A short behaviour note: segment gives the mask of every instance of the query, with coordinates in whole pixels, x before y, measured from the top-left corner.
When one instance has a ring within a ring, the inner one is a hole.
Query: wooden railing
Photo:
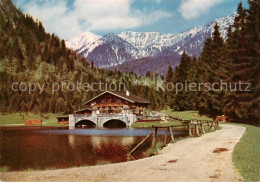
[[[206,121],[199,120],[201,121],[195,120],[181,120],[184,121],[182,125],[178,125],[162,126],[152,126],[153,130],[150,134],[146,136],[143,140],[134,147],[129,154],[129,156],[133,158],[131,154],[138,148],[149,138],[152,136],[153,137],[152,142],[152,147],[155,147],[156,142],[156,138],[158,130],[163,130],[165,131],[164,144],[165,146],[167,144],[167,140],[170,134],[170,138],[173,144],[174,143],[175,143],[173,132],[174,129],[180,128],[183,130],[188,130],[188,133],[189,137],[193,137],[197,136],[198,137],[206,133],[206,131],[204,125],[208,124],[208,131],[212,130],[214,131],[217,129],[219,129],[219,125],[218,121],[210,121],[204,120]]]

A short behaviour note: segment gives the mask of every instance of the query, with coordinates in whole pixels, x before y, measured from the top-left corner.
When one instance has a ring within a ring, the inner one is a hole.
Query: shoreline
[[[47,129],[58,129],[56,128],[62,129],[66,129],[70,127],[68,125],[58,126],[60,125],[55,126],[51,125],[5,125],[7,126],[0,125],[0,131],[3,130],[14,130],[18,129],[17,130],[21,129],[26,130],[33,130],[38,128]]]
[[[211,133],[204,134],[203,136],[179,141],[177,143],[171,144],[159,151],[159,154],[155,156],[127,162],[95,166],[61,169],[38,171],[7,172],[1,174],[1,180],[6,181],[15,181],[19,179],[19,181],[70,181],[74,180],[81,181],[114,181],[119,179],[122,181],[157,181],[161,180],[168,181],[175,179],[179,181],[186,181],[192,178],[197,181],[207,181],[211,179],[218,181],[228,180],[229,181],[237,181],[242,178],[235,171],[232,162],[232,152],[234,147],[240,140],[246,128],[240,126],[228,125],[222,125],[222,129]],[[219,148],[224,148],[227,150],[217,153],[213,152]]]

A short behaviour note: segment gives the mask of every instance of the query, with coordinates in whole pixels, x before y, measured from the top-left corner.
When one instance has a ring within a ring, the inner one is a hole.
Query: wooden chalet
[[[92,114],[92,110],[89,108],[84,108],[86,109],[82,109],[74,112],[74,114],[86,114],[91,115]]]
[[[144,115],[147,108],[150,102],[138,96],[132,94],[128,91],[124,92],[116,92],[106,91],[101,94],[93,98],[85,103],[85,104],[92,112],[92,114],[102,115],[103,114],[112,114],[110,115],[117,114],[127,114]]]

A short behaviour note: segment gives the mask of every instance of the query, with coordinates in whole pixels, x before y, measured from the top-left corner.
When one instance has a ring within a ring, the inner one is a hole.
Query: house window
[[[121,103],[121,100],[119,99],[118,98],[117,103]]]
[[[101,103],[106,103],[106,101],[104,100],[102,100]]]

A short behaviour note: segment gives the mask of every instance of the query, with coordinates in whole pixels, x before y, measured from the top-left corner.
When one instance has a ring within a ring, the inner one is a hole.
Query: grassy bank
[[[43,121],[43,125],[40,126],[67,126],[62,124],[57,124],[57,119],[56,117],[61,115],[49,113],[45,114],[24,113],[1,113],[0,116],[0,126],[24,126],[24,121],[28,120],[29,119],[39,119]],[[183,119],[187,119],[206,120],[212,120],[212,119],[205,116],[200,116],[197,111],[173,111],[169,109],[167,110],[162,110],[161,112],[171,116],[177,117]],[[179,125],[183,123],[176,121],[171,121],[169,122],[141,122],[135,123],[131,126],[134,128],[150,128],[154,125],[155,126],[162,126]]]
[[[232,157],[232,160],[238,172],[243,176],[245,182],[246,181],[260,181],[260,127],[256,127],[249,125],[240,125],[246,127],[246,130],[244,134],[239,143],[235,146]]]
[[[205,116],[200,116],[197,111],[174,111],[169,109],[167,110],[162,110],[161,113],[162,113],[179,118],[187,120],[207,120],[211,121],[213,119]],[[150,128],[153,126],[164,126],[166,127],[172,125],[180,125],[183,123],[181,122],[175,121],[172,121],[168,122],[141,122],[133,123],[132,126],[134,128]]]
[[[169,109],[165,110],[163,110],[160,112],[174,117],[175,117],[187,120],[205,120],[212,121],[212,118],[206,117],[208,116],[203,116],[202,114],[202,116],[198,114],[198,111],[173,111]]]
[[[139,122],[133,123],[131,127],[136,128],[151,128],[153,126],[161,126],[165,127],[173,125],[179,125],[183,124],[181,122],[173,121],[171,122]]]
[[[57,119],[56,117],[61,115],[49,113],[45,114],[24,113],[1,113],[0,116],[0,126],[24,126],[24,122],[29,119],[39,119],[43,121],[43,125],[40,126],[65,126],[67,125],[61,124],[57,124]]]

